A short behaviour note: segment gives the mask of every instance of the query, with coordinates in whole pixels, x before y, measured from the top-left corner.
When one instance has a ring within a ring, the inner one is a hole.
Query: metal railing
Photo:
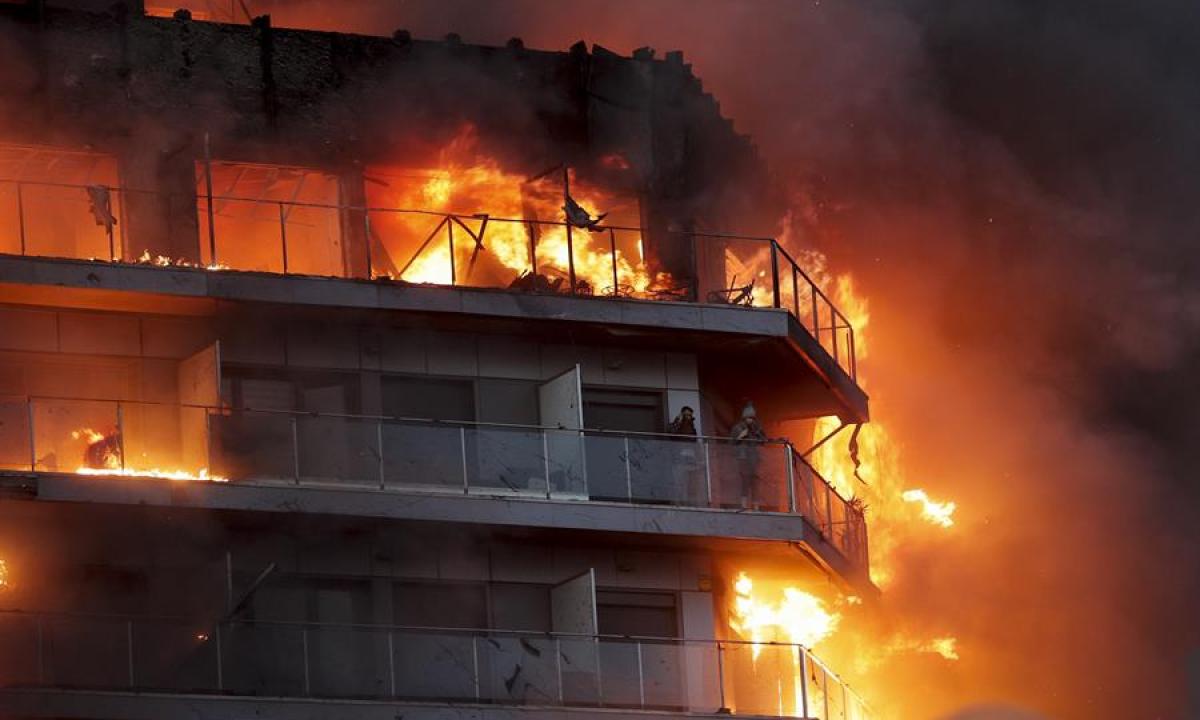
[[[718,438],[486,423],[448,422],[378,416],[225,408],[144,402],[0,396],[0,469],[283,482],[304,485],[341,485],[399,491],[417,491],[787,513],[803,515],[848,561],[867,567],[866,523],[859,506],[842,498],[786,441],[747,443]]]
[[[517,292],[701,303],[787,310],[851,378],[856,380],[855,339],[852,324],[775,239],[696,232],[666,231],[683,242],[691,267],[674,269],[679,277],[654,272],[643,257],[643,228],[612,225],[583,230],[564,222],[411,209],[260,199],[204,193],[184,195],[126,188],[0,179],[0,253],[205,268],[383,280],[461,287],[497,288]],[[193,250],[184,258],[163,257],[149,250],[151,241],[138,239],[181,231],[176,225],[194,221],[194,236],[181,241]],[[105,224],[95,213],[98,189],[104,193],[115,224]]]
[[[372,625],[273,622],[0,612],[0,688],[41,688],[122,691],[478,703],[524,706],[566,706],[812,718],[823,720],[866,720],[870,714],[863,700],[803,646],[793,644]]]

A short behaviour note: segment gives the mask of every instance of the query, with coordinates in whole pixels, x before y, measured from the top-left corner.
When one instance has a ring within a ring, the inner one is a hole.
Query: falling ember
[[[952,501],[940,502],[932,500],[924,490],[918,489],[910,489],[902,493],[902,499],[907,502],[920,503],[922,511],[922,517],[934,524],[948,529],[954,525],[953,515],[956,509],[956,503]]]
[[[772,602],[755,596],[754,583],[745,572],[740,572],[734,584],[735,595],[730,620],[730,627],[741,636],[754,643],[780,642],[795,643],[811,648],[832,635],[836,630],[841,620],[840,614],[827,610],[823,601],[816,596],[793,587],[783,587],[779,594],[783,596]],[[760,651],[756,645],[755,656]]]

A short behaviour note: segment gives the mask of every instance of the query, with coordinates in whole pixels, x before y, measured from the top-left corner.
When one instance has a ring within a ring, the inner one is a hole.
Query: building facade
[[[413,39],[403,30],[385,38],[275,28],[265,15],[237,25],[141,5],[33,2],[0,5],[0,54],[12,72],[0,92],[0,716],[25,718],[478,717],[674,713],[862,719],[867,708],[820,659],[798,644],[751,642],[731,622],[739,573],[760,567],[872,599],[863,508],[837,494],[805,460],[813,419],[836,414],[847,425],[868,420],[867,398],[855,382],[854,330],[768,231],[778,215],[761,160],[676,53],[623,56],[580,44],[563,53]]]

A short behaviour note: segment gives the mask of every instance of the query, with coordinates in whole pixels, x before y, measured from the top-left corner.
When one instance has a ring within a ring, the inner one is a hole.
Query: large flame
[[[565,184],[560,170],[535,182],[502,167],[496,158],[481,151],[475,129],[469,126],[439,152],[435,167],[418,170],[390,168],[375,169],[368,187],[372,207],[420,209],[430,214],[372,213],[372,221],[400,273],[396,279],[417,283],[497,286],[514,284],[524,276],[541,276],[565,292],[570,290],[568,278],[572,262],[579,294],[646,296],[671,285],[668,275],[650,272],[644,259],[640,233],[625,231],[611,235],[582,228],[571,228],[569,244],[563,209]],[[569,170],[570,196],[594,216],[634,202],[581,180]],[[433,233],[441,213],[459,215],[471,232],[458,225]],[[521,222],[503,222],[499,218],[542,221],[537,227]],[[449,232],[455,232],[454,267],[451,263]],[[423,246],[411,244],[433,234],[433,240]],[[481,212],[495,219],[483,227]],[[392,276],[390,272],[377,270],[377,275]],[[481,236],[478,243],[471,233]]]
[[[734,597],[729,620],[731,628],[740,636],[754,643],[778,642],[795,643],[811,648],[832,635],[841,621],[841,614],[826,609],[825,602],[815,595],[790,586],[779,588],[773,593],[756,593],[754,582],[745,571],[739,573],[734,583]],[[762,649],[755,647],[755,657]]]
[[[84,464],[75,469],[74,474],[96,476],[158,478],[162,479],[222,482],[228,482],[228,478],[209,474],[208,468],[200,468],[195,471],[154,467],[142,467],[125,459],[122,453],[120,437],[115,431],[104,433],[89,427],[83,427],[71,432],[72,438],[86,443],[83,460]]]

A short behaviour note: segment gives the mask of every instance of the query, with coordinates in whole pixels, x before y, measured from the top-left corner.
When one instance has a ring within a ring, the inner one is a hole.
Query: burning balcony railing
[[[34,688],[348,699],[367,700],[480,703],[522,706],[584,707],[809,718],[824,720],[866,720],[870,713],[860,698],[803,646],[790,644],[386,626],[224,620],[195,620],[0,612],[0,688]]]
[[[0,469],[228,481],[258,481],[572,501],[608,502],[800,514],[852,564],[867,567],[866,521],[859,506],[845,500],[785,442],[739,443],[725,438],[563,429],[555,427],[435,421],[370,416],[221,408],[141,402],[39,398],[0,399]]]
[[[668,230],[668,236],[682,243],[685,268],[654,270],[645,258],[643,228],[605,225],[589,230],[561,222],[397,208],[345,205],[201,194],[189,196],[106,186],[0,180],[0,253],[163,265],[382,280],[419,284],[503,289],[516,292],[700,303],[788,310],[852,379],[856,377],[854,330],[848,320],[775,239]],[[186,247],[180,258],[161,254],[164,243],[175,248]],[[30,201],[48,195],[58,198],[52,203]]]

